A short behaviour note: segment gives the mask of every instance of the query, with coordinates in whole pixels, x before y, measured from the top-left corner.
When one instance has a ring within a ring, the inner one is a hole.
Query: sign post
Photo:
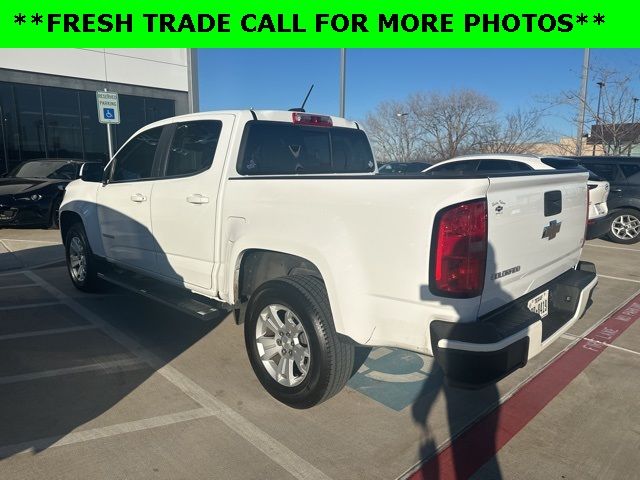
[[[98,115],[99,123],[106,124],[107,130],[107,135],[109,158],[109,162],[113,157],[113,144],[112,139],[111,124],[120,124],[120,118],[118,94],[114,92],[110,92],[105,89],[104,91],[97,91],[96,94]]]

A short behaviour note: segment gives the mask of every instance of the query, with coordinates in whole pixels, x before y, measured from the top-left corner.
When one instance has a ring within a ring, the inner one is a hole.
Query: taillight
[[[299,112],[292,112],[292,119],[294,124],[317,126],[332,127],[332,120],[330,116],[311,114]]]
[[[487,252],[487,204],[485,198],[455,205],[441,210],[436,216],[430,266],[430,289],[432,293],[441,296],[463,298],[475,297],[481,294],[484,284],[485,269]]]

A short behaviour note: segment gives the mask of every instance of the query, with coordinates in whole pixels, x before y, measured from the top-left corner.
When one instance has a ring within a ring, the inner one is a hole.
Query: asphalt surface
[[[411,474],[424,458],[437,473],[430,478],[521,479],[628,479],[640,476],[640,321],[634,323],[628,305],[624,331],[602,322],[640,292],[640,246],[621,246],[601,240],[589,242],[582,258],[597,264],[600,280],[590,308],[569,332],[517,372],[492,387],[477,391],[462,391],[445,387],[431,358],[387,348],[359,349],[357,369],[344,392],[312,410],[299,411],[283,406],[269,396],[254,377],[244,350],[242,331],[228,315],[206,323],[112,286],[100,294],[83,294],[73,288],[62,265],[62,252],[56,231],[0,230],[0,397],[0,479],[187,479],[304,478],[308,479],[395,478]],[[588,363],[575,354],[585,343],[598,349]],[[465,435],[472,435],[475,457],[465,456]],[[546,401],[532,407],[530,401],[546,397]]]

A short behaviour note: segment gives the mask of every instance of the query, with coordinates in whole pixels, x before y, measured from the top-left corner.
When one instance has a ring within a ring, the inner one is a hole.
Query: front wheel
[[[326,400],[340,391],[350,377],[354,361],[354,346],[341,340],[335,330],[325,286],[319,278],[308,276],[289,276],[266,282],[257,289],[250,299],[245,319],[245,344],[253,370],[263,386],[274,398],[294,408],[309,408]]]
[[[609,234],[609,238],[616,243],[625,244],[634,244],[640,241],[640,212],[632,209],[624,209],[615,213],[611,222]]]
[[[81,223],[75,223],[68,230],[65,240],[65,253],[68,272],[75,287],[82,291],[89,292],[93,292],[99,290],[99,279],[97,275],[96,263],[90,248],[84,228]]]

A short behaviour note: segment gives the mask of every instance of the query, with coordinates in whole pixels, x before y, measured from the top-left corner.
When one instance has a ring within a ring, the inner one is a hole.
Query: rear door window
[[[169,149],[165,172],[166,177],[192,175],[204,171],[211,167],[222,128],[222,122],[215,120],[204,120],[177,124]]]
[[[246,125],[238,167],[238,173],[245,175],[280,175],[303,174],[358,173],[373,172],[375,166],[372,153],[367,138],[363,131],[355,129],[335,127],[320,127],[296,125],[284,122],[260,121],[251,121]]]
[[[615,182],[618,178],[618,169],[616,164],[610,163],[597,163],[585,162],[584,166],[593,172],[600,177],[605,179],[610,182]]]
[[[640,186],[640,164],[620,164],[620,169],[621,169],[628,185]]]

